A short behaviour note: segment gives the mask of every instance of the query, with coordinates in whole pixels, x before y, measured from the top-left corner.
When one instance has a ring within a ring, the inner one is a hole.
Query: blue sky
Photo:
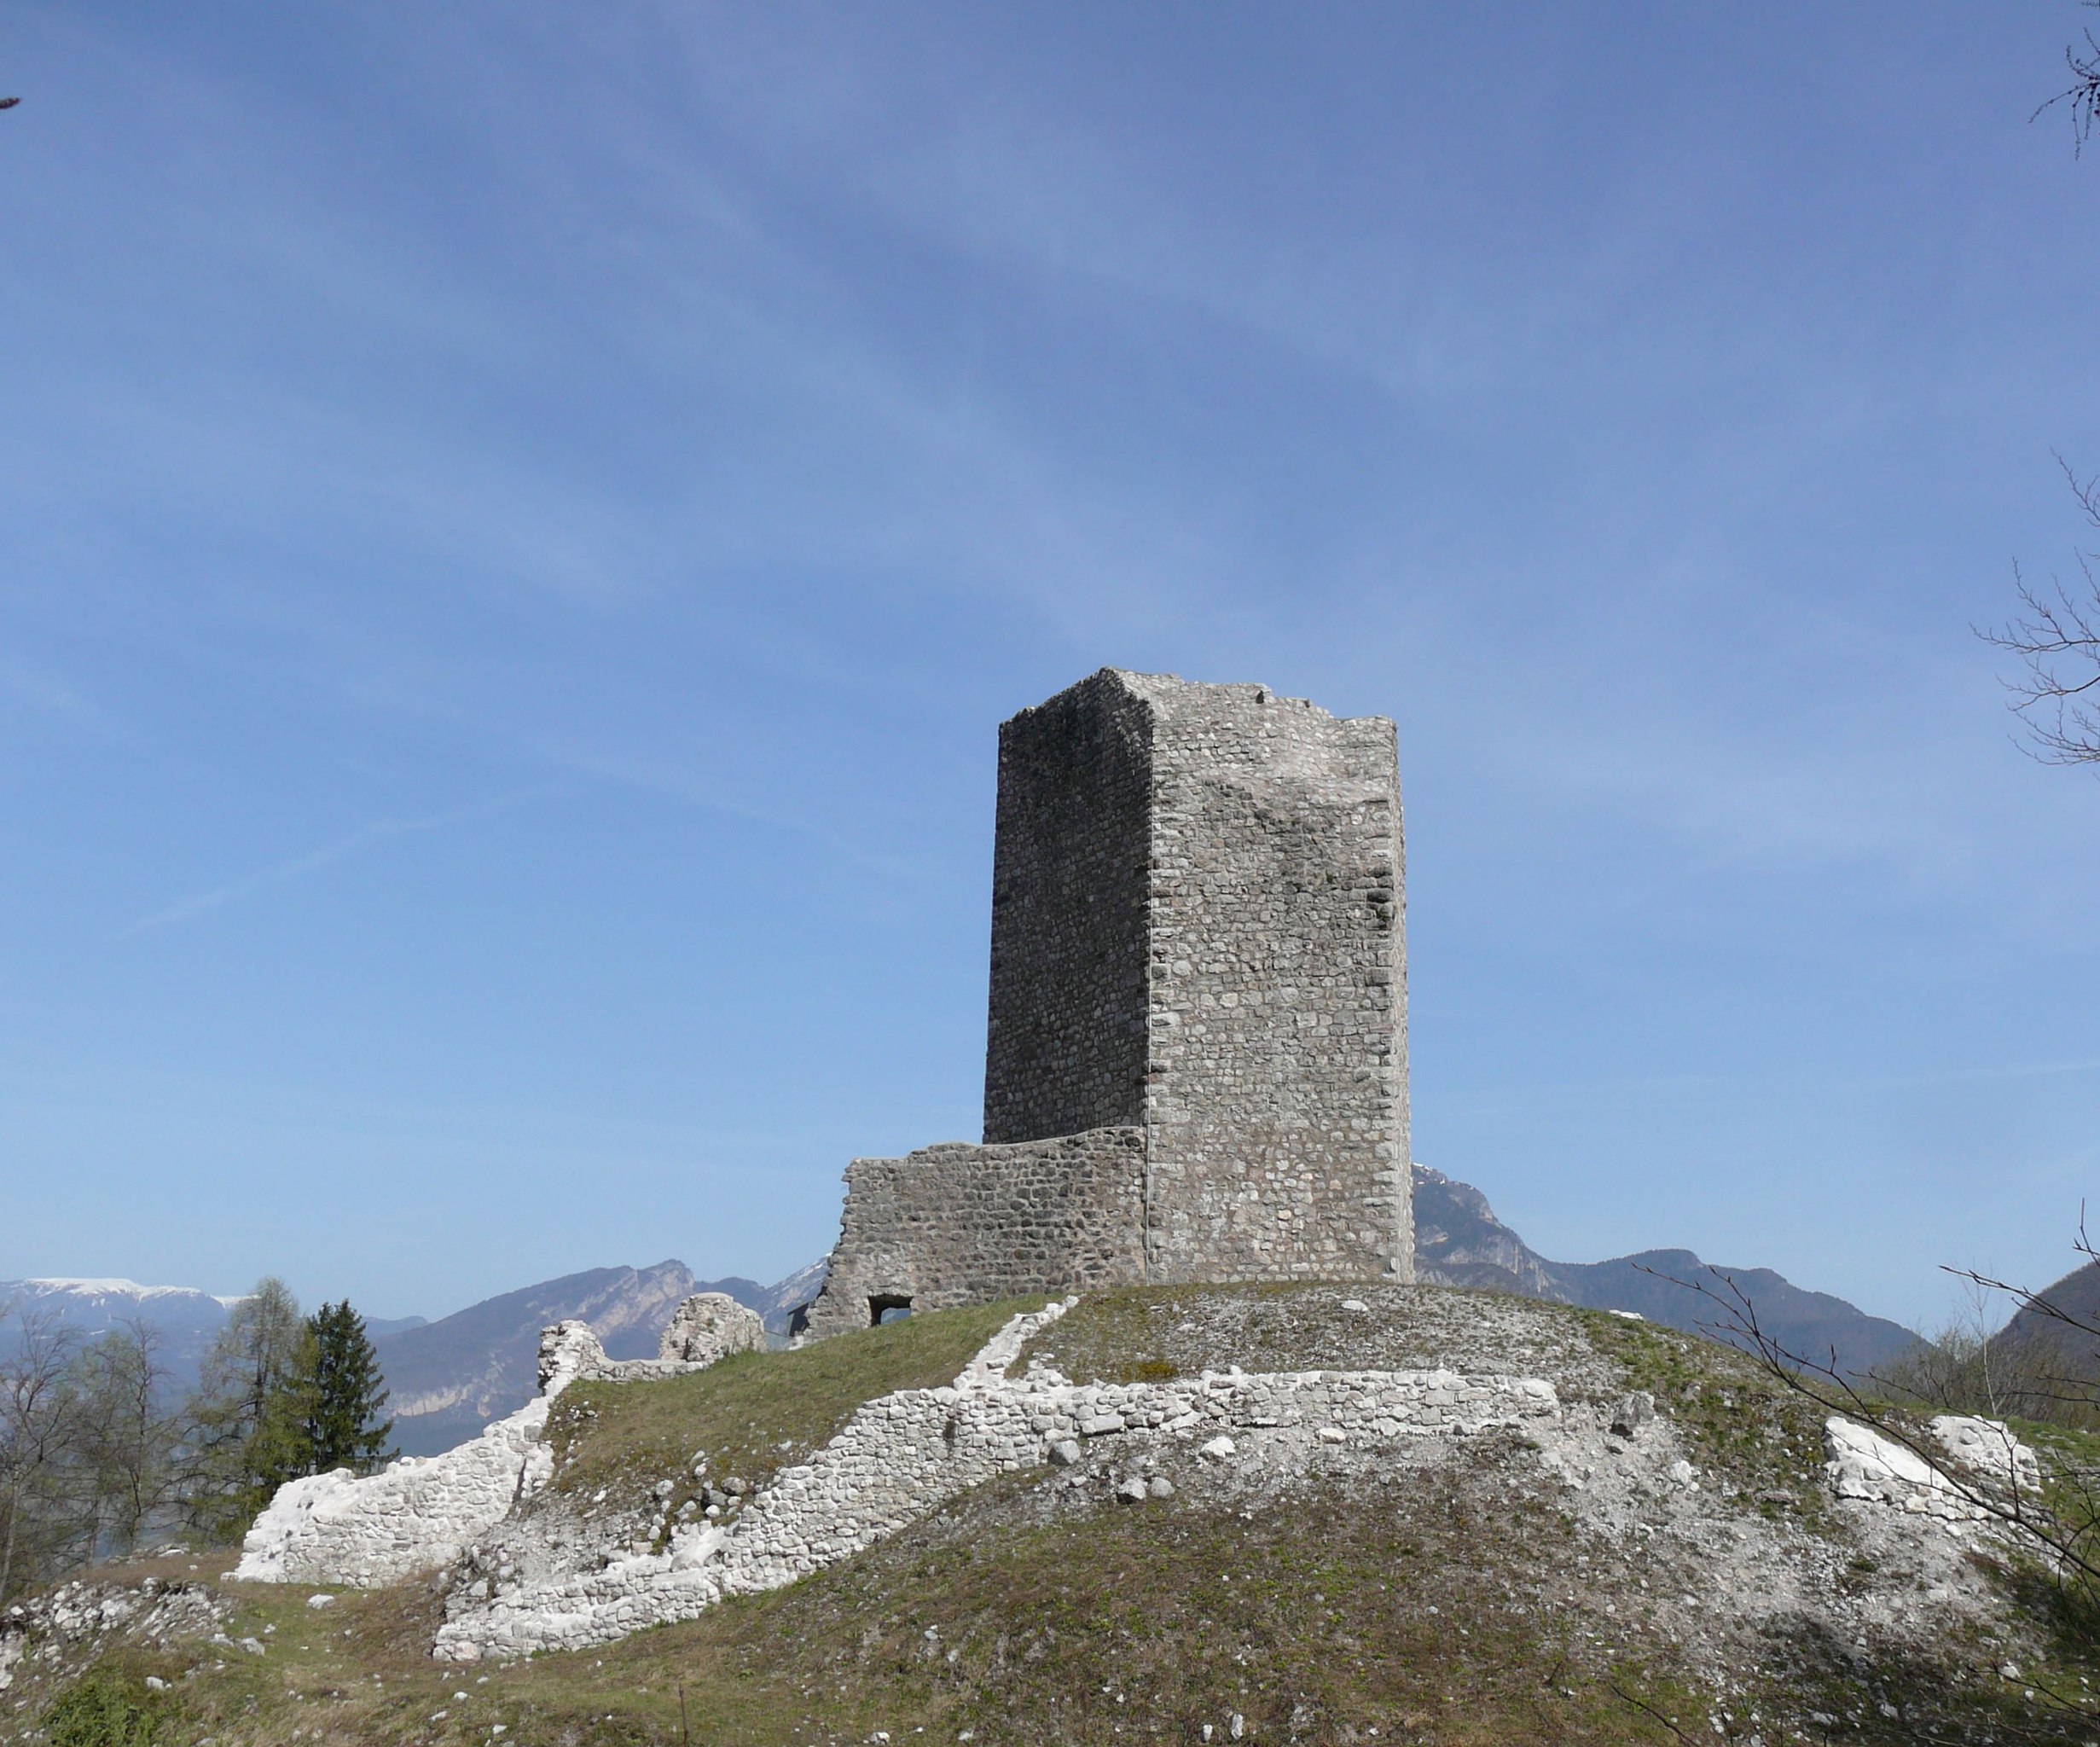
[[[265,1270],[383,1315],[433,1314],[556,1272],[677,1255],[702,1273],[779,1276],[829,1247],[845,1160],[977,1133],[995,723],[1102,665],[1249,681],[1399,723],[1407,825],[1417,1157],[1480,1187],[1537,1247],[1570,1260],[1682,1244],[1916,1320],[1945,1313],[1944,1262],[2053,1278],[2097,1173],[2099,784],[2022,757],[1977,624],[2005,616],[2014,566],[2068,572],[2080,528],[2051,451],[2100,471],[2100,160],[2075,161],[2062,117],[2027,125],[2085,16],[2058,0],[1998,7],[919,7],[15,5],[1,26],[0,369],[0,1274],[117,1274],[234,1291]]]

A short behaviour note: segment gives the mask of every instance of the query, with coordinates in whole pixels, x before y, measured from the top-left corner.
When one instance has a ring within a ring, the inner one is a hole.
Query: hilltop
[[[2042,1593],[1981,1531],[1830,1492],[1820,1416],[1729,1349],[1633,1320],[1537,1300],[1437,1288],[1268,1286],[1129,1289],[1086,1297],[1061,1316],[1026,1303],[943,1312],[653,1383],[574,1382],[547,1412],[548,1477],[453,1566],[372,1590],[228,1582],[229,1560],[168,1559],[41,1603],[0,1705],[0,1725],[32,1739],[55,1702],[131,1708],[178,1741],[374,1743],[556,1742],[1113,1741],[1535,1741],[2085,1739],[2085,1667],[2064,1645]],[[815,1500],[839,1540],[795,1582],[738,1590],[789,1529],[808,1540]],[[1016,1466],[968,1484],[977,1442],[1018,1413]],[[502,1648],[537,1633],[581,1646],[524,1657]]]

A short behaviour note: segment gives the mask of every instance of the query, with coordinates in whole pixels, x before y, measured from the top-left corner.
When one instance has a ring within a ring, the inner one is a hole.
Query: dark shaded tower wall
[[[1151,711],[1117,672],[1105,670],[1003,723],[1000,732],[983,1139],[989,1144],[1031,1140],[1145,1120]]]

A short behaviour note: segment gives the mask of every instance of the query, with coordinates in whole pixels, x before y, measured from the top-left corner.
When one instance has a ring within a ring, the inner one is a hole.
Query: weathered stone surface
[[[402,1459],[376,1475],[359,1477],[346,1468],[293,1481],[280,1489],[249,1529],[234,1576],[245,1581],[375,1587],[451,1562],[482,1531],[502,1519],[516,1500],[536,1494],[551,1475],[554,1457],[541,1436],[552,1394],[489,1427],[480,1436],[438,1457]],[[570,1379],[557,1374],[554,1394]]]
[[[1105,1127],[1142,1125],[1146,1119],[1152,830],[1156,776],[1154,710],[1123,675],[1106,670],[1007,721],[1000,728],[983,1135],[988,1144],[1030,1140]]]
[[[1001,727],[983,1146],[955,1143],[851,1166],[840,1239],[807,1327],[815,1335],[862,1326],[902,1300],[919,1309],[1018,1292],[1204,1280],[1413,1277],[1401,815],[1394,727],[1384,717],[1343,720],[1258,685],[1214,685],[1105,670]]]
[[[841,1233],[824,1290],[809,1313],[809,1333],[821,1335],[869,1325],[893,1304],[922,1311],[1041,1291],[1094,1289],[1141,1280],[1144,1158],[1142,1129],[1106,1128],[1035,1142],[982,1146],[955,1143],[924,1149],[902,1159],[860,1159],[850,1166]]]
[[[1538,1427],[1560,1421],[1558,1392],[1544,1379],[1460,1373],[1453,1371],[1215,1373],[1158,1384],[1078,1384],[1040,1364],[1014,1379],[1006,1375],[1029,1338],[1062,1315],[1070,1300],[1012,1320],[948,1387],[902,1391],[863,1404],[833,1439],[805,1463],[781,1470],[731,1520],[675,1524],[664,1551],[598,1554],[496,1593],[477,1582],[453,1591],[435,1653],[464,1661],[602,1644],[644,1628],[693,1616],[724,1596],[772,1589],[861,1551],[966,1490],[996,1476],[1061,1460],[1078,1474],[1096,1458],[1168,1441],[1210,1446],[1229,1429],[1322,1448],[1318,1428],[1347,1429],[1351,1447],[1390,1450],[1414,1441],[1470,1436],[1493,1427]],[[1141,1470],[1135,1497],[1163,1499]],[[1089,1424],[1100,1429],[1083,1445],[1078,1436]]]
[[[1940,1415],[1929,1423],[1944,1460],[1927,1456],[1872,1429],[1839,1415],[1825,1421],[1826,1481],[1836,1497],[1882,1504],[1957,1525],[2004,1518],[2003,1506],[2016,1495],[2039,1488],[2039,1470],[2036,1455],[2002,1422],[1969,1416]]]
[[[375,1475],[360,1477],[345,1468],[293,1481],[281,1488],[247,1532],[235,1576],[250,1581],[377,1586],[449,1563],[519,1502],[537,1494],[552,1473],[552,1453],[542,1439],[548,1405],[571,1381],[658,1379],[700,1370],[740,1342],[764,1346],[764,1331],[757,1315],[720,1294],[699,1294],[685,1299],[664,1336],[659,1360],[610,1361],[589,1324],[571,1319],[542,1332],[538,1364],[542,1396],[465,1443],[433,1458],[403,1458]],[[709,1353],[705,1360],[670,1356],[674,1351]]]
[[[2010,1489],[2026,1493],[2039,1491],[2041,1482],[2037,1454],[2021,1441],[2004,1422],[1975,1416],[1939,1415],[1929,1423],[1936,1440],[1953,1461],[2000,1492]]]
[[[1195,685],[1168,676],[1105,675],[1088,683],[1118,684],[1149,709],[1152,738],[1144,1118],[1149,1136],[1146,1252],[1151,1280],[1412,1277],[1411,1176],[1408,1167],[1402,841],[1395,729],[1384,717],[1343,720],[1259,685]]]
[[[757,1313],[724,1293],[709,1292],[689,1296],[680,1304],[661,1339],[658,1357],[663,1361],[705,1367],[732,1353],[765,1350],[767,1341],[764,1323]]]
[[[1620,1399],[1612,1409],[1609,1429],[1616,1436],[1630,1438],[1637,1435],[1640,1429],[1655,1418],[1656,1407],[1653,1396],[1646,1391],[1634,1391]]]

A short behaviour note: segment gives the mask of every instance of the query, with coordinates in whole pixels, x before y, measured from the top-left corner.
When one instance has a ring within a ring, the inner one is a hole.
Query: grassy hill
[[[0,1699],[0,1738],[84,1747],[112,1744],[467,1744],[1059,1742],[2010,1742],[2099,1738],[2080,1628],[2045,1583],[1975,1540],[1824,1497],[1819,1415],[1733,1353],[1668,1330],[1559,1304],[1435,1289],[1308,1286],[1144,1289],[1089,1297],[1023,1353],[1082,1382],[1194,1377],[1203,1371],[1436,1367],[1548,1377],[1564,1403],[1564,1428],[1546,1437],[1501,1431],[1366,1449],[1248,1437],[1236,1461],[1210,1460],[1168,1438],[1096,1441],[1076,1466],[1030,1469],[977,1488],[861,1553],[793,1584],[591,1651],[462,1669],[428,1657],[451,1572],[310,1608],[310,1591],[224,1582],[229,1560],[178,1557],[106,1575],[60,1604],[78,1618],[149,1579],[217,1611],[212,1626],[53,1624],[49,1600]],[[788,1353],[745,1355],[664,1384],[577,1385],[555,1407],[558,1475],[535,1510],[654,1516],[691,1490],[693,1454],[753,1489],[827,1439],[861,1401],[951,1378],[1012,1306],[930,1315]],[[1614,1404],[1635,1389],[1654,1395],[1659,1418],[1627,1438],[1610,1431]],[[1172,1495],[1121,1503],[1116,1483],[1139,1471],[1170,1478]]]

